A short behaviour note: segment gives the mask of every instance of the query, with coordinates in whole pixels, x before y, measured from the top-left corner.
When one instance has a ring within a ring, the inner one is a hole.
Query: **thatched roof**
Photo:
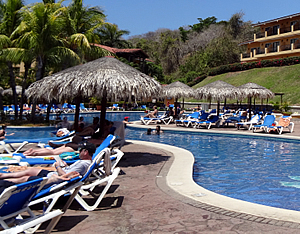
[[[187,85],[179,81],[177,81],[162,87],[161,96],[162,97],[172,97],[176,99],[183,97],[192,97],[194,94],[195,90]]]
[[[130,98],[132,94],[138,99],[156,96],[160,93],[161,87],[159,83],[149,76],[122,62],[112,57],[104,57],[84,64],[72,67],[44,78],[39,81],[35,82],[27,89],[26,94],[29,98],[38,99],[42,99],[50,101],[53,98],[61,102],[72,99],[77,96],[84,97],[102,97],[106,95],[107,99],[114,101],[120,98]]]
[[[195,91],[195,97],[198,99],[217,100],[223,100],[226,98],[230,98],[234,99],[239,97],[241,95],[241,91],[236,87],[223,81],[219,80],[214,82],[198,88]]]
[[[272,98],[274,97],[274,93],[268,89],[255,83],[252,83],[250,82],[237,87],[241,90],[243,99],[244,98],[248,98],[250,97],[263,99]]]
[[[8,88],[10,89],[4,89],[6,90],[1,89],[3,90],[2,95],[13,95],[12,88]],[[22,92],[22,86],[16,86],[16,91],[17,95],[20,95]]]

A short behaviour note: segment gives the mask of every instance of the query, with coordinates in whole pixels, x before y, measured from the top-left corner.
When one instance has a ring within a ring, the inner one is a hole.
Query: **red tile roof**
[[[107,50],[112,53],[116,54],[117,53],[137,53],[139,52],[144,54],[146,58],[147,57],[149,56],[141,49],[120,49],[111,47],[98,44],[90,44],[92,45],[103,48],[103,49]]]

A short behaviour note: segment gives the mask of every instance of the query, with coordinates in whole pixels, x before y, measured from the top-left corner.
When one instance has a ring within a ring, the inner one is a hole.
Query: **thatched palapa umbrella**
[[[241,97],[244,98],[248,98],[249,104],[250,116],[249,116],[251,119],[251,98],[269,99],[274,97],[274,93],[268,89],[255,83],[249,82],[238,87],[241,91]]]
[[[165,86],[164,85],[161,92],[161,96],[164,97],[173,97],[175,100],[175,116],[177,116],[177,106],[178,98],[182,98],[191,97],[195,94],[194,93],[195,90],[187,85],[179,81],[177,81]]]
[[[13,95],[13,93],[12,88],[7,89],[3,90],[2,94],[3,96],[6,95]],[[22,91],[22,86],[16,86],[16,91],[17,95],[21,95]]]
[[[213,82],[202,87],[197,88],[195,92],[195,97],[198,99],[202,99],[215,100],[218,102],[217,111],[217,116],[219,116],[220,100],[223,100],[227,98],[235,99],[241,95],[241,93],[239,89],[232,85],[220,80]]]
[[[75,120],[75,127],[78,123],[80,98],[97,97],[102,99],[100,130],[103,133],[107,99],[114,101],[120,98],[129,98],[133,95],[138,99],[154,97],[159,95],[161,87],[159,83],[149,76],[124,63],[112,57],[104,57],[84,64],[72,67],[44,78],[42,80],[35,82],[27,89],[26,93],[29,98],[50,100],[55,99],[62,103],[66,100],[70,100],[76,98],[77,102]]]

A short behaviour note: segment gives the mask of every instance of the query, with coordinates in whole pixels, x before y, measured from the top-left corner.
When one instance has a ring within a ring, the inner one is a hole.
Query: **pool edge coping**
[[[176,197],[184,202],[203,209],[214,212],[233,217],[246,219],[252,221],[258,221],[262,223],[267,223],[281,226],[285,223],[300,223],[300,212],[298,211],[272,207],[235,199],[218,194],[206,189],[195,183],[192,177],[193,173],[194,156],[190,151],[177,147],[164,144],[144,141],[130,140],[125,141],[137,144],[145,144],[148,146],[157,148],[171,153],[173,157],[173,160],[169,160],[162,168],[163,173],[159,174],[157,177],[157,185],[164,191],[172,195],[174,192],[181,195]],[[160,180],[165,179],[165,183]],[[168,187],[169,189],[164,188],[164,186]],[[179,197],[183,195],[183,199]]]

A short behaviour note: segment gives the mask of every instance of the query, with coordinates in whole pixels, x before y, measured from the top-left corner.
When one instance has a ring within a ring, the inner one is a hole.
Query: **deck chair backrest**
[[[199,115],[200,117],[200,112],[196,111],[198,112],[194,112],[187,117],[189,118],[193,118],[198,119]]]
[[[209,115],[210,114],[205,112],[203,113],[199,116],[199,120],[206,120],[208,117]]]
[[[48,179],[42,178],[34,180],[27,182],[11,186],[3,191],[0,196],[0,216],[2,217],[11,214],[20,210],[26,207],[31,200],[41,189],[46,183]]]
[[[92,162],[84,176],[82,177],[81,181],[83,181],[83,182],[89,178],[92,173],[97,167],[100,163],[100,162],[104,157],[105,152],[104,150],[106,149],[101,150],[97,155],[95,155]]]
[[[263,125],[272,125],[273,124],[275,120],[275,116],[273,115],[266,115],[264,119]]]
[[[109,134],[106,138],[96,150],[92,157],[93,160],[94,158],[95,157],[104,149],[110,146],[113,141],[114,141],[115,137],[116,136],[114,136],[110,134],[110,136]]]
[[[260,116],[257,114],[253,116],[252,117],[250,121],[252,123],[256,123],[260,120]]]
[[[286,127],[290,125],[290,117],[281,117],[279,121],[277,126],[279,126]]]
[[[215,115],[211,116],[210,116],[208,120],[209,121],[213,123],[219,120],[219,117]]]

